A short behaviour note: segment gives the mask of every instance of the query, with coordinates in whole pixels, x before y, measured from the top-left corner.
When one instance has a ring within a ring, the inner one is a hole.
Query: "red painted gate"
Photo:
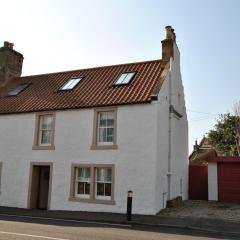
[[[218,197],[219,201],[240,203],[240,162],[218,162]]]
[[[207,165],[189,165],[189,199],[194,200],[208,200],[208,169]]]

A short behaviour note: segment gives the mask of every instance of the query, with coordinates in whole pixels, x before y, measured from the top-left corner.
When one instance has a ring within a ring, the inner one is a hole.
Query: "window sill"
[[[34,145],[32,148],[32,150],[55,150],[55,146],[54,145],[50,146],[40,146]]]
[[[105,150],[118,149],[118,146],[114,144],[115,145],[93,145],[91,146],[91,150]]]
[[[70,196],[69,201],[76,202],[92,203],[97,204],[103,204],[110,205],[114,205],[116,204],[114,200],[105,200],[91,199],[81,198],[71,197]]]

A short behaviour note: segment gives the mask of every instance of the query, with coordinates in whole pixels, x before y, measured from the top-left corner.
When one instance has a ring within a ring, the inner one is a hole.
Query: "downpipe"
[[[171,161],[172,143],[172,116],[171,112],[172,100],[172,83],[171,72],[171,68],[172,58],[170,63],[169,80],[169,103],[168,116],[169,114],[168,121],[169,121],[168,124],[168,164],[167,181],[167,200],[171,200],[171,188],[172,166]]]

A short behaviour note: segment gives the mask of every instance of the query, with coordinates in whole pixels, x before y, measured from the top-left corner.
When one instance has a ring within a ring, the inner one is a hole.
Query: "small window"
[[[55,148],[54,143],[54,139],[55,119],[55,113],[53,112],[47,112],[49,113],[43,112],[45,113],[38,113],[36,114],[35,127],[34,141],[33,146],[33,150],[54,150]]]
[[[96,168],[96,199],[106,200],[110,200],[111,198],[112,192],[111,194],[112,184],[112,169],[110,168]]]
[[[117,108],[104,108],[102,109],[95,109],[94,114],[94,122],[93,135],[93,139],[91,148],[92,150],[103,149],[116,149],[118,148],[117,143]]]
[[[86,198],[90,198],[90,168],[76,168],[76,179],[75,190],[75,194],[77,197]]]
[[[29,83],[23,83],[19,85],[13,90],[8,93],[8,96],[16,96],[17,95],[29,86]]]
[[[52,144],[52,140],[53,124],[53,116],[51,115],[43,115],[41,116],[40,117],[39,134],[39,145],[42,146],[50,146]]]
[[[101,145],[106,145],[113,144],[114,138],[114,119],[115,115],[114,111],[109,111],[107,112],[99,112],[98,119],[98,144]]]
[[[116,85],[120,85],[129,84],[130,82],[133,78],[135,74],[135,72],[125,72],[127,73],[122,73],[119,77],[114,84]]]
[[[73,78],[71,79],[66,83],[62,86],[60,90],[64,91],[73,89],[82,79],[82,77],[78,78]]]

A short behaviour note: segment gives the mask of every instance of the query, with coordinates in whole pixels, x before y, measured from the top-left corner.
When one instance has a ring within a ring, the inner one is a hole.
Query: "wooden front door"
[[[208,200],[208,169],[207,165],[189,165],[189,199],[194,200]]]
[[[33,165],[32,168],[31,188],[30,199],[30,208],[39,209],[48,209],[49,192],[50,174],[50,166],[44,166]]]

